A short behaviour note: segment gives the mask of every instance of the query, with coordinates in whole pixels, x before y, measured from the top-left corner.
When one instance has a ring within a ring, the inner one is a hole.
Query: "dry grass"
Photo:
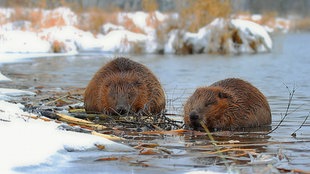
[[[262,14],[262,18],[259,23],[259,24],[264,25],[271,26],[275,26],[276,24],[276,19],[278,16],[277,12],[266,12]]]
[[[221,1],[215,0],[186,0],[186,1],[180,8],[180,16],[181,28],[187,29],[191,32],[197,32],[199,28],[203,27],[204,26],[209,23],[216,18],[221,17],[225,18],[229,16],[230,14],[231,9],[230,2],[229,0],[219,0]]]
[[[7,6],[11,8],[15,11],[10,18],[5,20],[1,20],[1,24],[14,21],[30,21],[33,29],[48,28],[54,26],[62,26],[66,25],[64,19],[63,14],[58,14],[53,11],[44,16],[42,12],[46,9],[53,9],[57,7],[67,7],[73,11],[78,17],[78,28],[96,33],[100,32],[102,24],[107,22],[116,23],[117,19],[117,13],[120,10],[116,7],[108,7],[109,10],[104,10],[97,7],[93,7],[84,9],[76,2],[68,3],[63,0],[59,1],[53,0],[49,1],[45,0],[39,1],[29,1],[11,0],[13,1],[8,1]]]
[[[125,27],[127,30],[137,33],[144,33],[144,31],[136,25],[132,19],[126,16],[124,16],[123,20],[124,18],[124,20],[122,24],[121,25]]]
[[[33,29],[47,28],[53,26],[61,26],[66,24],[61,14],[57,15],[51,14],[44,17],[42,9],[52,9],[61,6],[71,8],[78,17],[78,22],[77,27],[81,29],[90,31],[94,33],[100,32],[101,26],[108,21],[114,24],[118,24],[117,19],[117,15],[121,10],[115,6],[107,7],[104,9],[97,7],[84,8],[78,1],[67,2],[64,0],[51,0],[31,1],[11,0],[6,2],[6,6],[13,8],[15,12],[12,15],[10,19],[5,19],[5,16],[0,14],[0,24],[2,24],[13,21],[22,21],[20,20],[30,21]],[[231,9],[230,0],[183,0],[176,4],[177,6],[174,12],[180,13],[180,18],[176,21],[172,19],[166,22],[166,26],[162,27],[162,21],[158,21],[156,17],[155,12],[159,7],[156,0],[141,0],[141,6],[142,10],[150,14],[146,22],[150,26],[156,29],[159,40],[163,40],[170,31],[177,28],[186,30],[192,32],[196,32],[202,27],[210,23],[214,19],[219,17],[228,18],[231,14]],[[249,12],[240,12],[235,15],[238,16],[242,16],[243,19],[250,20],[260,24],[274,28],[278,26],[288,29],[290,24],[286,21],[276,20],[279,16],[277,12],[264,12],[261,19],[255,19],[251,18],[252,14]],[[310,30],[310,17],[292,20],[292,30]],[[122,25],[129,30],[138,33],[143,33],[142,29],[138,28],[129,17]],[[42,18],[47,18],[43,23]]]
[[[155,11],[158,10],[158,5],[156,1],[157,0],[142,0],[141,6],[143,10],[150,13]]]
[[[295,30],[297,30],[310,31],[310,17],[305,17],[307,18],[302,18],[294,20],[292,25],[292,29]]]
[[[116,8],[114,12],[110,13],[105,11],[104,10],[97,7],[92,7],[90,8],[89,8],[85,11],[76,13],[78,14],[78,25],[77,27],[81,29],[86,31],[90,31],[94,33],[99,33],[103,24],[108,22],[115,23],[116,23],[117,19],[117,15],[116,11],[118,11]]]

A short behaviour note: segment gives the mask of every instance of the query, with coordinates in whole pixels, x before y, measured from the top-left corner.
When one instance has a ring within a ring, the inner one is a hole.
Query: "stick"
[[[106,127],[102,125],[96,124],[92,122],[80,119],[65,115],[65,114],[56,113],[56,116],[59,116],[55,118],[59,119],[58,120],[73,124],[77,124],[77,125],[90,127],[97,130],[103,130],[107,128],[108,127]]]
[[[202,127],[203,127],[206,132],[208,136],[211,141],[211,142],[214,146],[216,150],[217,154],[219,154],[220,158],[223,160],[225,165],[228,170],[229,168],[229,166],[225,157],[219,148],[219,147],[216,143],[216,142],[213,137],[207,126],[201,121],[200,123]]]
[[[292,99],[296,90],[295,88],[295,86],[291,92],[288,87],[288,86],[284,84],[288,90],[289,92],[289,99],[287,107],[284,115],[276,127],[267,133],[267,135],[273,132],[277,129],[278,129],[278,128],[289,114],[289,112],[288,112],[291,105]],[[281,115],[282,117],[282,114]]]
[[[54,100],[46,103],[44,104],[47,106],[60,100],[69,96],[69,94],[67,94]]]
[[[291,135],[291,136],[296,137],[296,132],[300,129],[301,129],[303,125],[304,125],[308,118],[310,114],[310,112],[309,112],[302,124],[299,126],[300,127],[296,129]]]

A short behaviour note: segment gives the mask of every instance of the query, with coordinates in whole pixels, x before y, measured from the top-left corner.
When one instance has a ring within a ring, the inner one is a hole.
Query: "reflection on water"
[[[309,171],[310,147],[310,118],[297,133],[297,137],[293,138],[291,134],[301,125],[310,111],[310,56],[310,48],[307,43],[310,39],[310,33],[301,33],[275,37],[275,43],[276,47],[272,53],[266,54],[224,56],[218,55],[188,55],[184,56],[168,55],[132,55],[131,58],[146,65],[158,76],[164,87],[167,97],[168,112],[182,115],[183,105],[187,98],[197,87],[207,85],[219,80],[230,77],[237,77],[249,81],[266,95],[271,106],[273,118],[272,125],[273,129],[280,121],[287,108],[289,95],[292,90],[296,90],[289,110],[289,114],[280,127],[270,135],[262,135],[260,131],[238,132],[228,135],[221,133],[214,135],[215,139],[225,145],[229,145],[229,141],[234,140],[238,142],[236,148],[254,148],[256,153],[264,152],[276,155],[279,149],[290,158],[289,166]],[[60,88],[84,88],[92,76],[99,68],[113,56],[98,54],[82,54],[77,56],[36,59],[28,62],[5,65],[1,66],[1,72],[11,78],[13,82],[1,84],[1,87],[13,87],[31,89],[37,86],[43,86],[45,90]],[[161,159],[152,160],[152,164],[162,164],[159,166],[169,166],[168,169],[161,169],[167,172],[172,169],[183,171],[188,169],[185,164],[191,166],[210,167],[215,162],[206,147],[211,142],[204,136],[194,135],[187,135],[183,137],[172,138],[171,145],[167,145],[167,139],[155,141],[163,141],[166,147],[179,152],[182,157],[172,156],[173,162]],[[82,169],[86,159],[82,158],[77,163]],[[194,143],[195,148],[184,148],[186,143]],[[127,173],[120,168],[123,164],[119,166],[111,166],[123,173]],[[87,164],[97,168],[100,166],[88,161]],[[152,169],[150,173],[157,173],[159,169]],[[141,173],[139,169],[135,168],[135,173]],[[179,143],[183,144],[174,148]],[[193,156],[198,157],[193,160]]]

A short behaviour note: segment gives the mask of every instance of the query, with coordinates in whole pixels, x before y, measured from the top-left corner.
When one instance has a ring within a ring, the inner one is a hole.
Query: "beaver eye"
[[[205,107],[207,107],[216,103],[212,101],[209,101],[205,103]]]
[[[218,95],[218,97],[223,99],[224,98],[228,98],[229,97],[228,94],[223,92],[219,92]]]
[[[129,93],[128,94],[128,98],[129,100],[133,99],[134,95],[135,94],[131,92]]]

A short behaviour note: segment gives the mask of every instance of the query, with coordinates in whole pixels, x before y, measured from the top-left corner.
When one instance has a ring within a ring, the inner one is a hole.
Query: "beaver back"
[[[185,124],[196,129],[201,129],[200,122],[203,122],[209,129],[224,129],[248,127],[255,127],[263,125],[267,125],[271,123],[271,113],[269,105],[265,96],[255,87],[249,83],[243,80],[235,78],[231,78],[223,80],[214,83],[208,87],[202,87],[197,89],[194,93],[187,101],[184,107],[184,120]]]

